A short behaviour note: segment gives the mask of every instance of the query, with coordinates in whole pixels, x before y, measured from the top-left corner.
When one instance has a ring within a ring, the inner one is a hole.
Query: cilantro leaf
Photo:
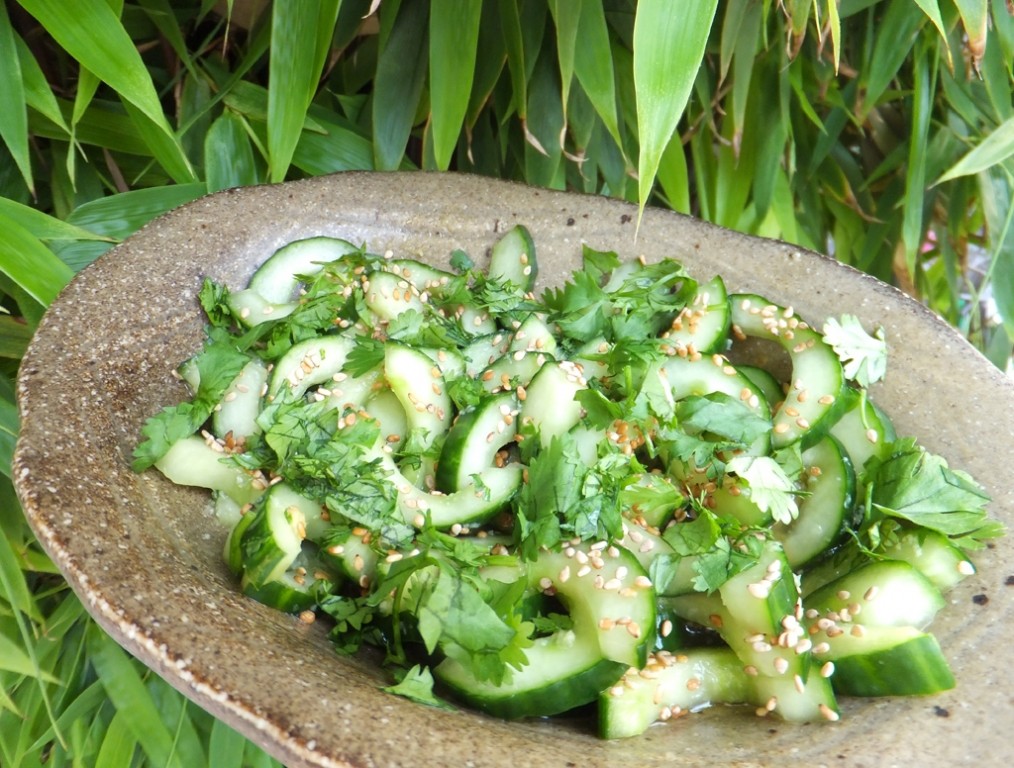
[[[846,377],[865,387],[884,378],[887,364],[887,347],[883,329],[878,327],[872,336],[865,331],[860,322],[855,316],[846,314],[842,316],[840,321],[834,318],[827,319],[822,329],[824,340],[832,347],[843,363],[843,369]]]
[[[134,448],[132,468],[139,473],[154,465],[169,449],[173,443],[196,432],[210,417],[215,406],[223,397],[226,390],[249,360],[249,356],[238,350],[225,333],[213,328],[206,347],[193,360],[198,380],[197,389],[191,401],[168,407],[147,420],[140,430],[144,439]]]
[[[676,416],[683,429],[693,434],[708,434],[746,447],[772,429],[770,421],[762,417],[741,400],[721,392],[713,392],[704,396],[690,396],[680,400],[676,407]]]
[[[796,499],[797,488],[782,468],[773,458],[765,456],[737,456],[727,462],[726,471],[735,474],[747,482],[751,501],[764,512],[770,512],[775,521],[788,524],[798,517],[799,511]]]
[[[865,474],[872,508],[884,516],[902,519],[959,540],[965,548],[980,548],[984,541],[1002,534],[1003,526],[988,520],[985,508],[990,498],[983,488],[964,472],[950,469],[944,458],[928,452],[911,438],[895,442],[892,452],[883,460],[872,459]]]
[[[422,704],[452,711],[456,711],[455,707],[435,695],[433,691],[434,679],[429,668],[417,664],[404,673],[396,684],[383,688],[385,692],[397,695]]]

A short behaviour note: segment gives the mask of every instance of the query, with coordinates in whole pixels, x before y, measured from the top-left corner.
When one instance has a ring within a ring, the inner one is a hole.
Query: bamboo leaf
[[[440,170],[447,170],[459,137],[469,102],[475,68],[482,0],[459,0],[452,12],[443,11],[429,14],[430,130],[436,167]]]
[[[16,221],[0,213],[0,229],[5,233],[0,242],[0,270],[36,300],[46,307],[72,277],[73,273],[56,255],[28,230]]]
[[[988,0],[953,0],[960,14],[967,37],[967,45],[972,57],[973,66],[977,69],[984,55],[987,42],[987,30],[989,15]]]
[[[65,120],[55,96],[40,67],[38,62],[25,42],[20,36],[16,36],[15,40],[18,51],[19,62],[25,90],[25,97],[27,105],[61,127],[69,135],[70,129]]]
[[[135,190],[105,197],[79,206],[67,218],[68,222],[115,240],[124,239],[155,217],[206,193],[208,187],[203,183],[186,184]]]
[[[216,720],[212,725],[208,750],[209,764],[221,768],[243,768],[243,753],[246,740],[243,736],[220,720]]]
[[[15,220],[33,235],[41,240],[51,241],[58,240],[101,240],[108,241],[109,239],[45,213],[39,210],[7,198],[0,197],[0,214]]]
[[[703,55],[717,7],[717,0],[693,0],[685,3],[679,14],[673,13],[671,4],[663,0],[641,0],[637,7],[634,31],[634,81],[637,100],[637,120],[640,145],[638,194],[642,213],[649,196],[662,153],[672,136],[689,98]]]
[[[906,3],[889,3],[886,12],[880,21],[877,34],[874,38],[874,46],[870,63],[865,69],[865,86],[866,92],[857,111],[859,120],[863,122],[894,79],[912,50],[916,37],[926,17],[922,14],[911,12],[911,7]]]
[[[570,89],[574,77],[575,57],[583,0],[551,0],[548,4],[556,31],[556,42],[560,81],[560,93],[565,125],[567,124],[567,112],[570,99]]]
[[[88,656],[114,707],[125,719],[125,726],[138,742],[153,764],[161,766],[174,766],[182,768],[174,753],[173,736],[165,726],[136,668],[127,655],[114,641],[93,624],[88,627],[87,642]]]
[[[272,7],[272,34],[267,115],[267,135],[269,178],[272,183],[284,180],[303,127],[307,110],[316,90],[321,72],[316,45],[308,45],[308,40],[316,40],[321,17],[326,10],[320,0],[305,0],[299,3],[274,3]]]
[[[229,188],[255,184],[259,181],[253,149],[242,119],[232,111],[227,111],[213,122],[205,137],[204,148],[204,165],[208,192],[214,192]]]
[[[923,12],[930,20],[936,29],[939,35],[946,54],[947,65],[949,69],[953,69],[953,59],[948,42],[948,36],[940,10],[938,0],[915,0],[916,4],[921,8]]]
[[[168,134],[155,122],[128,100],[123,100],[123,106],[152,156],[173,180],[179,184],[192,183],[196,178],[192,167],[182,148],[181,143],[175,135]]]
[[[0,10],[0,71],[3,75],[0,79],[0,103],[4,107],[0,111],[0,134],[17,166],[29,190],[34,194],[34,185],[29,148],[26,94],[17,43],[17,36],[11,26],[5,5]]]
[[[987,276],[1007,335],[1014,339],[1014,199],[1010,182],[1010,177],[1013,169],[1009,167],[1001,168],[993,166],[978,175],[982,203],[992,247],[991,259]]]
[[[527,68],[525,62],[525,49],[523,37],[523,32],[518,5],[514,0],[498,0],[498,6],[500,13],[500,20],[506,47],[507,62],[513,88],[512,106],[522,121],[526,120],[526,113],[528,101],[527,88]]]
[[[372,109],[375,165],[378,170],[394,170],[400,166],[415,119],[425,79],[427,56],[427,18],[430,4],[421,0],[404,0],[401,4],[386,45],[380,53],[375,77]]]
[[[59,681],[49,673],[37,669],[29,656],[13,641],[4,634],[0,634],[0,670],[4,670],[28,677],[37,678],[46,682],[54,683]]]
[[[1014,117],[1008,119],[998,127],[943,174],[935,183],[939,184],[963,176],[976,174],[994,167],[1002,163],[1014,154]]]
[[[828,0],[828,24],[832,46],[832,53],[836,75],[839,70],[842,44],[841,35],[841,22],[838,5],[838,0]]]
[[[0,315],[0,358],[19,360],[23,355],[33,334],[31,328],[20,319],[7,315]],[[0,472],[5,472],[9,467],[9,462],[2,460],[10,457],[6,449],[0,449]],[[3,444],[7,434],[17,435],[15,433],[7,433],[8,425],[4,423],[6,419],[0,418],[0,444]]]
[[[176,145],[180,165],[189,168],[189,163],[166,118],[151,78],[132,40],[118,17],[104,0],[75,0],[74,4],[58,0],[19,0],[20,4],[39,21],[58,43],[86,69],[115,90],[142,113]],[[191,169],[188,179],[194,179]]]
[[[131,730],[129,721],[131,716],[123,711],[118,711],[113,716],[106,731],[94,764],[95,768],[118,768],[132,764],[134,755],[138,745],[138,740]]]
[[[466,117],[466,130],[471,131],[481,111],[488,102],[491,92],[499,79],[506,60],[506,52],[504,36],[501,30],[498,6],[491,2],[483,2],[482,6],[477,49],[483,53],[476,58],[472,89]]]
[[[578,34],[580,44],[576,46],[574,64],[576,77],[617,146],[622,148],[622,138],[620,133],[616,102],[616,78],[608,25],[602,4],[591,0],[582,0]]]
[[[902,235],[908,273],[914,276],[918,251],[921,244],[924,228],[924,204],[926,193],[927,150],[933,107],[933,93],[936,88],[936,52],[927,44],[919,44],[915,62],[912,120],[906,178]]]
[[[658,169],[658,181],[667,199],[669,206],[674,210],[687,214],[691,213],[691,207],[689,183],[689,172],[683,145],[678,135],[674,135],[661,157]]]

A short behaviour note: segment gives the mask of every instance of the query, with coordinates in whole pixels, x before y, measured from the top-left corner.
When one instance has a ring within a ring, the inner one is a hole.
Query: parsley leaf
[[[852,315],[843,315],[840,321],[834,318],[827,319],[822,330],[824,339],[834,350],[842,362],[845,376],[864,387],[882,379],[886,373],[887,359],[887,347],[883,329],[878,327],[872,336],[865,331],[858,319]]]

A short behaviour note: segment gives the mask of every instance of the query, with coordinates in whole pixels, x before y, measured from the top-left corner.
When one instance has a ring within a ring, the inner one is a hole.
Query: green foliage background
[[[741,231],[782,239],[821,251],[897,285],[939,312],[1000,367],[1008,367],[1014,335],[1014,103],[1014,12],[1008,0],[362,0],[73,0],[7,0],[0,8],[0,676],[0,766],[268,765],[270,758],[187,701],[127,655],[94,625],[32,536],[10,483],[10,459],[19,424],[13,390],[18,362],[44,309],[76,272],[163,211],[215,190],[355,169],[451,169],[671,207]]]

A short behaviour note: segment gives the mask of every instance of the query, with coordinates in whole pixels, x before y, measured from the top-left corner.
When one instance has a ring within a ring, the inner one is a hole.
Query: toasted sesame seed
[[[821,714],[827,721],[835,722],[839,720],[840,718],[839,714],[833,710],[827,705],[821,702],[818,707]]]

